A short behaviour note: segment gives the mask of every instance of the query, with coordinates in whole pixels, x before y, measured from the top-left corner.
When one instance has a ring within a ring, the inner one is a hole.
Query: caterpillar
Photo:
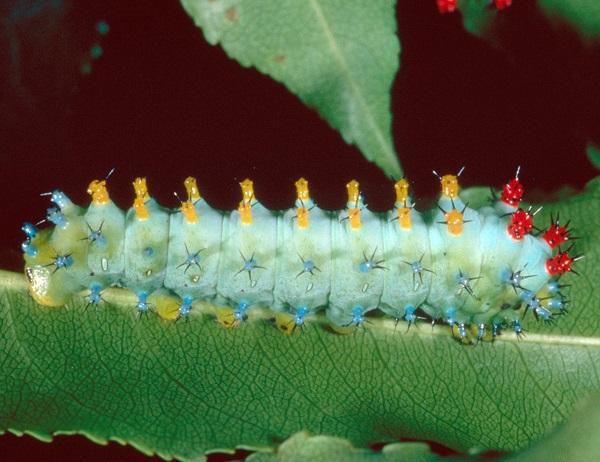
[[[53,207],[48,208],[45,220],[55,226],[42,229],[28,222],[21,227],[27,237],[22,245],[30,293],[38,303],[48,306],[63,306],[76,293],[87,290],[88,305],[99,305],[104,288],[121,285],[137,294],[136,311],[142,315],[153,309],[165,319],[187,319],[195,302],[208,301],[218,307],[216,320],[229,328],[243,323],[254,306],[273,309],[278,328],[289,333],[305,324],[308,316],[324,309],[331,328],[341,333],[365,325],[367,312],[377,309],[398,321],[405,320],[410,328],[423,314],[433,321],[447,323],[458,339],[495,337],[506,327],[522,335],[521,316],[530,310],[536,318],[551,323],[556,315],[565,312],[567,303],[559,278],[566,273],[575,273],[573,266],[583,255],[573,256],[561,246],[571,240],[569,223],[561,224],[559,217],[552,217],[548,229],[536,233],[533,222],[536,211],[519,207],[524,191],[518,172],[502,189],[500,198],[476,210],[461,200],[459,180],[461,172],[439,176],[441,192],[436,209],[420,213],[415,207],[406,178],[395,182],[396,201],[392,211],[377,214],[366,207],[357,180],[347,183],[347,207],[339,212],[320,209],[311,198],[307,181],[301,177],[295,184],[297,196],[294,207],[284,211],[270,211],[256,199],[251,179],[241,181],[242,200],[236,210],[224,212],[213,209],[202,197],[193,176],[184,181],[187,197],[176,210],[162,207],[149,194],[145,178],[134,179],[135,200],[126,213],[111,201],[105,179],[91,181],[87,190],[92,200],[87,210],[75,205],[60,189],[49,193]]]

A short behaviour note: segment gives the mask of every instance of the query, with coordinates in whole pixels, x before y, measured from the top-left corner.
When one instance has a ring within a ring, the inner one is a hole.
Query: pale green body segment
[[[299,307],[306,307],[310,312],[328,304],[331,287],[332,268],[331,249],[332,219],[329,213],[313,206],[311,200],[303,204],[297,204],[298,207],[304,206],[310,209],[310,226],[303,229],[298,226],[295,209],[290,209],[277,219],[277,257],[273,309],[277,311],[295,312]]]
[[[431,251],[433,276],[430,292],[427,298],[427,312],[431,311],[433,316],[437,318],[444,318],[448,309],[461,309],[461,313],[475,313],[481,311],[480,305],[475,297],[469,293],[468,287],[459,283],[467,281],[474,291],[479,279],[471,279],[480,277],[481,256],[480,243],[481,219],[477,212],[467,207],[464,211],[465,226],[461,235],[454,235],[448,232],[447,225],[443,223],[445,219],[444,214],[440,211],[434,215],[433,222],[429,227],[429,239]],[[464,204],[457,198],[454,202],[457,209],[463,210]],[[441,201],[441,207],[448,211],[447,205]],[[459,323],[465,321],[458,319]]]
[[[217,302],[221,304],[234,305],[243,301],[250,306],[270,307],[273,302],[273,292],[275,277],[275,265],[277,246],[277,215],[266,208],[256,201],[252,201],[252,224],[243,224],[239,213],[236,209],[224,218],[217,290]]]
[[[358,229],[353,229],[347,217],[347,212],[341,212],[337,219],[332,219],[332,253],[331,257],[333,275],[327,315],[330,321],[334,324],[343,326],[351,323],[353,318],[352,308],[361,307],[364,312],[376,308],[379,304],[383,289],[384,282],[383,273],[387,270],[383,268],[384,252],[382,228],[385,223],[378,215],[364,208],[361,212],[362,226]],[[364,263],[370,261],[372,256],[372,264],[382,260],[382,268],[374,268],[366,270]]]
[[[198,219],[195,223],[189,223],[182,213],[173,213],[170,217],[170,225],[168,243],[168,263],[164,285],[182,297],[189,296],[195,299],[212,299],[216,296],[219,273],[219,264],[223,226],[223,214],[211,208],[203,199],[199,199],[194,205]]]
[[[126,215],[125,238],[125,269],[123,281],[123,285],[137,293],[144,292],[148,293],[162,287],[167,268],[167,254],[169,234],[169,212],[158,204],[153,198],[144,202],[149,212],[149,217],[142,220],[138,219],[134,210],[130,209]]]
[[[383,264],[389,269],[383,273],[384,281],[384,287],[380,307],[382,311],[396,319],[400,319],[404,316],[406,306],[419,307],[428,296],[433,275],[431,271],[432,267],[428,228],[420,213],[412,208],[410,215],[412,225],[410,229],[400,229],[394,212],[389,212],[387,221],[384,225],[383,241],[386,260]],[[422,269],[418,272],[414,271],[412,265]]]
[[[90,272],[102,277],[104,285],[109,285],[118,281],[124,272],[125,264],[124,239],[125,227],[125,213],[111,201],[99,205],[92,202],[84,215],[85,222],[88,229],[86,230],[88,253],[88,264]],[[98,239],[94,240],[90,238],[92,232],[100,232]]]

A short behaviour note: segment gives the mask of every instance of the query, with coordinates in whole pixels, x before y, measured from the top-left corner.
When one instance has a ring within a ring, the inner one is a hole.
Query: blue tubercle
[[[50,200],[55,204],[56,204],[59,209],[62,210],[66,207],[72,203],[66,194],[60,190],[55,190],[51,193],[51,197]]]
[[[410,324],[415,323],[417,318],[415,314],[416,310],[415,306],[411,304],[407,304],[405,307],[404,314],[404,320]]]
[[[458,333],[461,339],[467,338],[466,337],[466,327],[465,323],[458,323]]]
[[[66,228],[68,224],[68,220],[64,214],[58,209],[53,207],[47,209],[47,219],[51,222],[57,226],[61,228]]]
[[[310,260],[304,260],[303,262],[304,272],[308,272],[312,273],[315,269],[316,267],[313,261],[309,259]]]
[[[90,295],[89,293],[88,298],[89,302],[88,305],[92,304],[90,305],[98,306],[101,300],[102,300],[101,296],[102,286],[95,282],[90,285],[89,290],[90,288]]]
[[[518,337],[522,335],[523,334],[523,330],[520,321],[516,320],[514,320],[513,322],[512,320],[511,326],[513,330]]]
[[[28,240],[23,241],[21,245],[21,249],[26,255],[30,257],[34,257],[36,256],[38,251],[36,246],[31,243],[30,239],[26,239]]]
[[[136,308],[139,314],[146,314],[149,310],[149,305],[147,301],[148,293],[143,291],[138,293],[138,303],[136,304]]]
[[[448,325],[453,326],[456,322],[456,310],[454,307],[450,307],[445,310],[445,320]]]
[[[26,222],[22,225],[21,229],[25,234],[28,239],[32,239],[36,237],[38,232],[38,230],[35,225],[31,224],[33,223]]]
[[[352,308],[352,320],[350,323],[358,326],[364,324],[365,320],[364,313],[364,309],[361,305],[357,305]]]
[[[179,317],[182,318],[187,318],[191,310],[193,299],[191,296],[184,296],[182,299],[182,303],[179,308]]]
[[[484,338],[486,327],[484,323],[480,323],[478,326],[477,331],[477,339],[478,341]]]
[[[558,297],[554,297],[554,298],[549,299],[547,303],[548,308],[555,310],[564,311],[566,307],[566,303],[568,303],[563,299]]]
[[[250,271],[256,268],[257,267],[257,263],[255,259],[253,257],[249,259],[244,261],[243,270],[248,271]]]
[[[73,265],[74,259],[73,261],[73,257],[69,254],[65,255],[57,255],[54,260],[55,270],[56,271],[59,269],[64,268],[66,269]]]
[[[308,307],[304,305],[303,306],[299,306],[294,315],[294,322],[296,326],[301,326],[305,323],[305,319],[306,315],[308,315],[309,311]]]
[[[248,318],[247,311],[250,306],[247,300],[240,300],[242,301],[238,302],[236,310],[234,312],[234,318],[238,321],[244,321]]]

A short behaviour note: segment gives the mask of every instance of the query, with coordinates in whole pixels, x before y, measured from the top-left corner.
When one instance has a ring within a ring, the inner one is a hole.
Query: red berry
[[[498,10],[501,10],[511,5],[512,4],[512,0],[495,0],[495,5]]]
[[[446,13],[450,13],[454,12],[457,8],[457,0],[436,0],[437,2],[438,11],[443,14]]]

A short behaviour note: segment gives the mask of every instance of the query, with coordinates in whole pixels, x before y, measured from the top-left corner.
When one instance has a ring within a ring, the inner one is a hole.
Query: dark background
[[[176,0],[156,2],[111,0],[94,2],[6,0],[0,6],[0,184],[3,236],[0,242],[0,267],[22,271],[20,223],[42,219],[48,202],[38,194],[59,187],[81,204],[89,203],[85,190],[90,180],[104,176],[113,166],[117,169],[108,186],[116,202],[126,208],[132,200],[131,180],[137,175],[147,175],[151,192],[163,205],[176,206],[172,191],[183,192],[182,179],[191,174],[197,177],[202,194],[217,208],[234,209],[240,197],[238,182],[248,176],[254,180],[257,197],[270,208],[289,208],[295,196],[293,182],[301,175],[310,180],[312,194],[323,208],[343,208],[347,180],[357,178],[370,206],[376,210],[389,209],[394,201],[393,183],[353,147],[345,144],[336,132],[281,85],[228,59],[222,49],[208,45]],[[521,179],[534,197],[552,198],[564,185],[580,189],[597,173],[584,155],[587,140],[600,141],[600,85],[600,46],[585,46],[573,29],[561,23],[549,25],[532,1],[518,0],[495,21],[492,45],[463,31],[460,14],[438,15],[434,1],[400,1],[398,7],[399,34],[402,41],[401,69],[393,88],[394,138],[406,174],[415,189],[417,204],[435,196],[439,186],[430,171],[454,172],[464,164],[463,185],[501,185],[522,165]],[[112,443],[104,449],[80,437],[60,437],[50,446],[28,437],[0,436],[1,459],[16,461],[56,460],[150,460],[133,449]],[[102,58],[91,61],[91,73],[81,72],[95,43],[103,46]],[[110,24],[110,32],[102,37],[94,28],[99,19]]]

